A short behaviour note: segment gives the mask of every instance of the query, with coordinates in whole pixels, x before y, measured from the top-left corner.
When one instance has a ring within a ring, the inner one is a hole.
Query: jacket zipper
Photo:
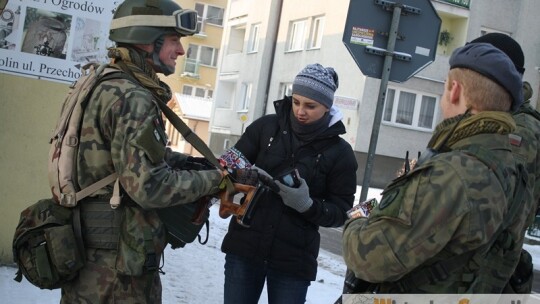
[[[310,178],[310,182],[311,182],[316,173],[316,172],[318,168],[319,162],[320,164],[320,160],[322,156],[322,154],[320,153],[318,153],[315,163],[315,165],[313,167],[312,174],[311,172]]]

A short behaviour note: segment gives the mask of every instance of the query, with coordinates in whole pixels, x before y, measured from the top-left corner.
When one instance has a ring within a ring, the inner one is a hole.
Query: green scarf
[[[143,86],[152,92],[154,96],[158,98],[166,104],[172,97],[171,91],[168,85],[161,81],[153,69],[145,60],[143,54],[135,49],[123,47],[109,49],[108,56],[112,59],[111,63],[132,76]]]
[[[473,115],[468,113],[449,118],[443,121],[436,127],[435,132],[428,144],[428,148],[431,148],[437,151],[443,151],[450,150],[449,148],[458,141],[464,138],[479,134],[493,133],[502,134],[512,133],[516,126],[515,122],[510,113],[497,111],[485,111]]]

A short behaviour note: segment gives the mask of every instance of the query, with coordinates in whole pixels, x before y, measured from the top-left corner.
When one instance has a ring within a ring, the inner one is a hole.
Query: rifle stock
[[[219,214],[221,218],[225,219],[232,215],[236,216],[237,220],[239,224],[246,226],[242,221],[246,213],[250,206],[253,202],[253,199],[257,190],[255,186],[233,183],[233,189],[226,188],[219,193],[220,197],[220,205]],[[233,201],[236,193],[245,193],[244,201],[242,204],[238,204]]]

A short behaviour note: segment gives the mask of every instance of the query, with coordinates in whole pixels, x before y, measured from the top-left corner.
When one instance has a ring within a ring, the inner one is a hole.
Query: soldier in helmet
[[[222,179],[222,172],[214,168],[202,171],[184,170],[187,162],[196,161],[186,155],[174,152],[166,146],[167,140],[161,114],[157,102],[167,103],[171,98],[171,92],[168,86],[160,81],[156,73],[168,75],[174,72],[177,58],[185,54],[180,38],[197,33],[197,13],[192,10],[184,10],[172,0],[125,0],[116,10],[111,24],[110,37],[117,45],[109,51],[111,66],[121,71],[121,76],[103,80],[97,84],[91,95],[82,120],[79,149],[77,159],[77,182],[82,189],[116,171],[122,197],[120,208],[114,209],[109,208],[109,199],[114,189],[111,185],[100,190],[91,197],[80,201],[86,262],[78,277],[63,286],[61,303],[161,303],[161,284],[159,274],[162,254],[166,245],[166,234],[164,226],[155,210],[164,207],[193,202],[203,196],[215,194]]]
[[[363,283],[369,291],[383,293],[501,293],[519,260],[521,245],[515,241],[522,238],[524,222],[519,220],[519,213],[523,212],[531,198],[526,183],[526,173],[521,165],[516,165],[508,138],[515,128],[515,121],[510,113],[518,109],[523,100],[521,76],[508,56],[502,51],[487,43],[471,43],[455,50],[449,60],[450,68],[440,103],[444,120],[437,126],[428,146],[413,170],[395,180],[384,189],[380,203],[369,216],[350,220],[344,225],[343,250],[345,263]]]

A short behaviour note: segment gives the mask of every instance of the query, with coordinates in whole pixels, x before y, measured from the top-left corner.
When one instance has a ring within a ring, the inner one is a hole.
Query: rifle
[[[264,185],[259,181],[256,186],[246,185],[234,183],[234,189],[226,189],[220,192],[220,198],[221,200],[219,213],[220,217],[225,219],[231,215],[236,216],[237,223],[245,227],[250,227],[256,204],[259,199],[269,188]],[[243,201],[242,204],[237,204],[232,201],[236,193],[244,193]]]
[[[266,190],[265,186],[263,184],[259,183],[255,186],[233,183],[233,187],[226,187],[219,192],[220,203],[219,214],[221,218],[225,219],[232,215],[236,217],[237,223],[245,227],[249,227],[250,226],[256,203],[258,199]],[[208,216],[206,215],[212,203],[212,196],[207,196],[200,199],[196,204],[196,208],[192,218],[192,223],[198,225],[202,224]],[[235,203],[234,200],[235,194],[244,194],[241,204]]]
[[[404,167],[405,165],[404,171],[404,175],[408,174],[410,171],[411,170],[409,158],[409,152],[407,149],[406,153]]]
[[[223,178],[220,187],[219,198],[221,199],[219,217],[226,218],[232,215],[237,217],[238,223],[245,226],[249,226],[248,222],[253,211],[254,207],[254,198],[259,197],[265,188],[260,183],[256,186],[245,185],[232,182],[227,169],[222,166],[202,139],[195,134],[191,130],[165,103],[158,99],[157,104],[170,122],[194,148],[198,151],[216,168],[222,171]],[[212,204],[213,196],[207,196],[200,199],[195,203],[196,207],[191,219],[192,225],[201,225],[208,220],[209,208]],[[234,195],[239,193],[244,193],[243,204],[237,204],[233,201]]]

